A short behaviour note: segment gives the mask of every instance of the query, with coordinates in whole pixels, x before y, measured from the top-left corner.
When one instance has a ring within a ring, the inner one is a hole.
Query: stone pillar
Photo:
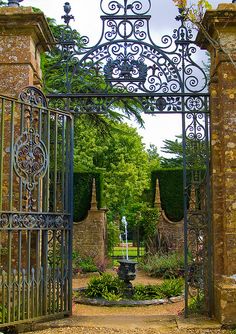
[[[104,265],[107,253],[106,245],[107,223],[106,213],[107,209],[98,209],[97,203],[96,190],[95,180],[94,178],[92,187],[91,206],[90,210],[88,211],[88,215],[85,220],[79,222],[75,222],[73,232],[74,232],[73,239],[73,250],[78,251],[80,255],[84,258],[88,257],[92,257],[97,265]]]
[[[0,12],[0,94],[12,95],[13,97],[18,96],[19,92],[28,85],[41,87],[40,53],[49,50],[49,44],[54,42],[54,38],[48,25],[45,17],[43,13],[34,13],[31,7],[1,7]]]
[[[216,10],[207,11],[203,20],[203,26],[207,33],[200,31],[197,38],[197,42],[203,49],[207,49],[210,53],[211,59],[210,84],[210,89],[211,101],[210,105],[211,121],[211,170],[212,192],[213,247],[214,305],[214,314],[221,323],[227,325],[236,325],[236,279],[234,279],[236,272],[236,4],[220,4]]]
[[[18,97],[19,93],[27,86],[37,86],[41,89],[41,78],[40,57],[41,53],[50,50],[50,44],[54,43],[54,38],[43,13],[34,13],[31,7],[0,7],[0,94],[12,97]],[[10,171],[9,166],[10,157],[9,152],[5,150],[10,146],[11,135],[10,128],[10,108],[6,107],[5,112],[5,116],[4,126],[5,134],[3,150],[4,154],[3,169],[3,191],[6,195],[3,200],[2,209],[9,211],[9,206],[8,198],[9,176]],[[18,234],[13,234],[13,243],[15,246],[12,251],[12,265],[16,268],[18,256],[17,254]],[[26,266],[26,250],[27,238],[26,233],[22,235],[22,259],[22,267]],[[16,129],[20,128],[20,109],[18,105],[15,110],[14,119]],[[35,263],[35,235],[32,235],[31,242],[31,263]],[[0,238],[1,247],[7,244],[8,237],[7,233],[1,233]],[[19,186],[16,177],[13,182],[14,194],[18,194]],[[19,204],[19,200],[16,195],[17,200],[13,200],[13,210],[17,210]],[[0,257],[0,261],[5,267],[4,258]],[[16,138],[17,129],[14,134]]]

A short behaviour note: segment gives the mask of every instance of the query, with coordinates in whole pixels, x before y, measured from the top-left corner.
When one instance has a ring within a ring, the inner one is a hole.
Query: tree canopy
[[[122,216],[143,201],[142,196],[145,189],[149,187],[150,173],[150,169],[159,166],[159,157],[157,152],[157,148],[153,145],[146,151],[145,146],[142,142],[142,138],[138,133],[136,129],[125,123],[126,115],[133,115],[140,120],[139,115],[139,111],[134,101],[130,100],[124,104],[121,100],[114,110],[109,110],[107,114],[103,115],[89,114],[79,114],[75,115],[74,144],[74,165],[75,171],[89,171],[91,172],[102,171],[104,175],[104,196],[106,205],[109,210],[108,216],[112,219],[119,220]],[[59,80],[60,74],[63,69],[58,66],[58,61],[61,56],[59,51],[55,48],[54,52],[46,54],[43,58],[43,70],[45,82],[45,89],[53,89],[58,92],[63,92],[65,88],[63,78]],[[83,69],[75,79],[79,91],[86,91],[89,86],[92,87],[94,83],[92,79],[91,73],[83,73]],[[60,35],[65,27],[56,25],[55,20],[49,19],[50,25],[57,39],[60,39]],[[80,42],[80,36],[77,31],[74,35]],[[101,78],[100,84],[100,88],[103,89],[103,79]]]

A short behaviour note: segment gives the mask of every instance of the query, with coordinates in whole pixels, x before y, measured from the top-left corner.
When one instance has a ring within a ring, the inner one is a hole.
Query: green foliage
[[[145,146],[142,142],[142,137],[138,135],[137,130],[125,124],[121,124],[121,121],[132,116],[142,125],[139,102],[135,99],[119,100],[116,105],[107,109],[107,115],[86,115],[76,114],[75,124],[74,167],[77,172],[91,172],[96,173],[99,171],[104,171],[104,198],[106,205],[109,209],[109,220],[114,221],[119,221],[122,215],[126,215],[136,203],[142,201],[141,197],[144,191],[148,186],[148,176],[150,169],[150,165],[157,167],[159,164],[158,156],[154,146],[148,154],[145,150]],[[53,93],[66,92],[69,88],[71,93],[86,92],[90,92],[96,90],[103,91],[106,84],[103,77],[100,72],[93,67],[89,69],[89,64],[86,62],[86,69],[80,66],[76,68],[76,74],[72,79],[70,74],[70,86],[66,85],[66,77],[65,73],[66,67],[71,74],[75,68],[77,59],[68,54],[69,63],[66,66],[66,56],[62,60],[59,50],[56,46],[53,52],[42,57],[42,68],[44,76],[45,88],[46,94],[53,90]],[[89,204],[87,192],[83,195],[84,201],[81,207],[76,203],[82,203],[78,198],[84,191],[83,187],[78,191],[75,185],[75,220],[78,221],[84,219],[87,213]],[[56,39],[59,41],[63,33],[64,26],[56,24],[55,20],[48,19],[51,28]],[[80,34],[75,31],[73,33],[78,47],[80,48],[82,41]],[[135,219],[130,219],[129,225],[135,224]],[[63,105],[54,105],[57,107],[63,108]]]
[[[89,281],[88,286],[84,293],[86,297],[93,298],[103,298],[110,301],[116,301],[126,298],[124,297],[125,287],[124,282],[117,277],[110,274],[105,273],[98,277],[94,277]],[[170,280],[166,280],[160,285],[145,285],[141,284],[135,285],[134,289],[134,293],[131,299],[138,300],[145,300],[167,298],[174,296],[178,296],[182,294],[184,285],[182,279],[172,279]]]
[[[159,215],[158,209],[156,208],[151,207],[147,205],[143,205],[143,206],[140,211],[139,224],[140,232],[142,235],[142,240],[144,243],[146,252],[150,254],[153,254],[157,252],[156,246],[157,230]]]
[[[124,247],[114,247],[112,255],[121,257],[124,256],[125,252],[125,251]],[[135,258],[137,257],[138,249],[137,247],[132,247],[134,246],[130,247],[129,245],[128,249],[128,253],[129,257],[135,257]],[[145,251],[144,247],[140,247],[139,250],[141,256],[144,255]]]
[[[87,288],[85,292],[86,296],[90,298],[103,298],[105,299],[115,295],[119,296],[123,295],[124,289],[124,282],[117,277],[118,276],[113,276],[110,274],[105,273],[98,277],[93,277],[89,282]]]
[[[1,305],[0,306],[0,323],[5,323],[7,320],[7,308],[5,306]]]
[[[90,208],[92,189],[92,185],[94,177],[96,182],[96,192],[99,209],[103,206],[103,177],[101,173],[95,173],[75,172],[74,175],[74,221],[81,221],[86,218],[88,211]]]
[[[158,285],[147,285],[139,284],[134,286],[134,294],[132,298],[135,300],[143,300],[160,299],[165,297],[165,296],[160,290],[160,286]]]
[[[148,158],[149,168],[150,172],[159,168],[160,168],[160,158],[158,152],[158,148],[154,144],[150,144],[148,149],[147,150]]]
[[[206,161],[206,157],[208,153],[209,148],[206,144],[205,140],[185,138],[185,158],[189,166],[191,165],[191,168],[198,169],[204,168]],[[164,147],[160,148],[162,152],[172,155],[172,157],[170,158],[161,157],[161,167],[168,168],[174,168],[183,166],[183,140],[181,135],[177,135],[175,140],[167,140],[169,139],[164,140]]]
[[[120,301],[122,298],[122,294],[118,294],[113,292],[104,292],[103,294],[103,298],[109,301]]]
[[[180,221],[183,217],[183,169],[179,169],[160,169],[152,172],[151,179],[151,189],[152,203],[154,202],[156,185],[156,179],[158,178],[159,182],[162,207],[166,214],[169,219],[175,221]],[[189,175],[188,178],[189,181]]]
[[[141,218],[142,216],[141,224],[143,228],[144,234],[144,241],[148,241],[149,238],[151,238],[156,235],[157,231],[157,227],[159,215],[158,209],[150,207],[145,207],[141,212]]]
[[[196,294],[198,295],[191,297],[191,298],[189,302],[188,308],[190,313],[193,314],[203,314],[205,311],[205,300],[204,293],[202,292],[198,293]]]
[[[72,255],[72,263],[73,271],[76,272],[88,273],[89,272],[97,272],[98,270],[98,268],[96,264],[95,263],[93,258],[89,256],[87,257],[81,257],[79,253],[75,251],[74,251]]]
[[[129,212],[134,212],[133,216],[128,218],[129,226],[135,224],[135,220],[136,210],[131,209],[142,201],[142,196],[144,189],[148,187],[148,178],[149,174],[148,155],[142,142],[142,138],[138,135],[137,130],[125,124],[120,124],[117,122],[107,122],[111,125],[110,130],[110,134],[105,134],[101,135],[98,130],[91,123],[80,117],[76,122],[75,135],[74,167],[76,171],[83,171],[102,172],[104,177],[104,201],[109,209],[108,216],[109,221],[120,221],[121,216]]]
[[[181,270],[183,270],[184,266],[184,257],[180,255],[177,253],[171,253],[173,254],[161,255],[157,254],[155,255],[151,255],[146,258],[139,264],[140,268],[147,272],[150,276],[155,277],[171,278],[175,277],[179,277]]]
[[[165,146],[161,147],[161,151],[164,153],[165,153],[175,156],[170,158],[161,157],[161,167],[164,168],[177,168],[177,167],[181,168],[183,165],[183,153],[182,140],[182,136],[176,136],[176,139],[174,140],[169,140],[167,139],[163,141],[164,145]]]
[[[113,250],[115,246],[119,243],[120,239],[119,238],[120,234],[120,230],[118,224],[112,221],[108,221],[107,226],[107,250],[109,255],[111,255],[113,254]]]
[[[181,278],[177,279],[170,279],[164,280],[164,281],[159,287],[161,293],[167,298],[174,297],[182,295],[184,287],[184,280]]]
[[[190,21],[199,28],[199,24],[200,25],[203,18],[204,14],[207,9],[212,9],[212,6],[209,1],[205,0],[198,0],[194,1],[189,4],[187,0],[173,0],[173,1],[176,6],[182,10],[182,14],[184,18]]]

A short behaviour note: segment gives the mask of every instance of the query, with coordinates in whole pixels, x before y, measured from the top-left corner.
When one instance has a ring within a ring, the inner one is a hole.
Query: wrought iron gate
[[[164,35],[159,46],[154,43],[150,34],[150,18],[151,0],[100,0],[102,28],[102,34],[96,46],[89,46],[89,37],[81,37],[69,26],[70,20],[74,18],[70,13],[71,8],[68,2],[64,7],[65,13],[64,17],[65,26],[59,38],[53,54],[55,61],[50,71],[46,74],[50,77],[51,72],[56,77],[60,78],[60,89],[56,92],[55,84],[46,86],[50,103],[57,105],[65,104],[77,114],[106,114],[108,110],[114,110],[120,102],[129,114],[129,100],[139,109],[148,114],[170,114],[177,113],[182,115],[183,159],[185,242],[185,315],[188,314],[189,291],[193,291],[201,299],[204,294],[206,306],[210,314],[212,300],[211,253],[210,195],[209,176],[209,107],[208,80],[205,71],[193,59],[198,47],[193,42],[193,35],[185,21],[184,8],[180,9],[177,18],[179,22],[179,28],[175,29],[172,36]],[[193,203],[189,203],[191,191],[194,199]]]
[[[0,259],[0,327],[15,323],[34,319],[42,316],[46,317],[67,314],[71,314],[71,258],[72,236],[72,199],[71,195],[72,183],[73,151],[73,117],[71,113],[48,108],[46,98],[39,89],[32,87],[27,87],[20,95],[18,100],[0,95]]]

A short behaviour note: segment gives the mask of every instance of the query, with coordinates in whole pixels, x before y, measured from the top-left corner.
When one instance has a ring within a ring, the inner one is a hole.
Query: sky
[[[101,13],[100,6],[100,0],[66,0],[70,2],[72,9],[71,14],[75,17],[75,21],[70,21],[73,28],[78,30],[80,34],[88,36],[90,41],[90,46],[94,45],[98,41],[101,34],[101,22],[100,17]],[[157,115],[153,116],[149,115],[144,115],[145,129],[141,129],[134,123],[131,124],[137,128],[139,133],[143,138],[143,141],[148,149],[149,144],[153,144],[157,146],[159,153],[161,153],[160,149],[163,145],[163,140],[168,139],[175,139],[175,135],[181,134],[181,119],[180,115]],[[166,34],[172,35],[173,29],[179,26],[175,19],[177,13],[177,9],[173,4],[172,0],[152,0],[152,7],[150,13],[152,17],[150,23],[150,27],[152,39],[157,45],[160,37]],[[51,17],[56,19],[57,23],[63,23],[60,16],[64,15],[63,8],[65,0],[25,0],[20,4],[23,6],[33,6],[39,8],[44,12],[46,16]],[[231,3],[231,0],[209,0],[215,9],[219,3]],[[199,58],[202,63],[205,53],[204,51],[199,51]]]

